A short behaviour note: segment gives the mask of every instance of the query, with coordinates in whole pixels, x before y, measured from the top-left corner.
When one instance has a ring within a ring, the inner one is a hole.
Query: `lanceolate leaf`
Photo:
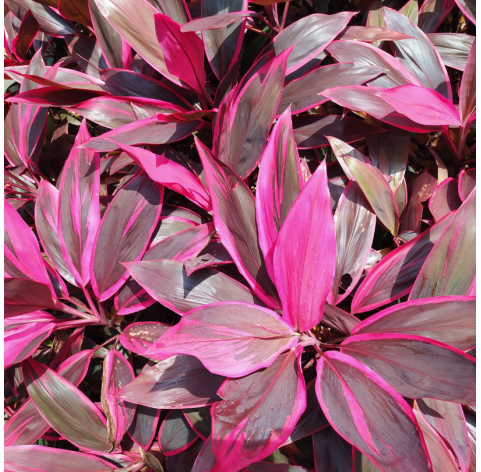
[[[452,218],[446,229],[435,245],[425,262],[417,277],[410,295],[410,300],[445,295],[463,295],[467,294],[475,276],[475,262],[471,251],[475,244],[476,226],[476,189],[474,189]]]
[[[397,206],[393,192],[384,178],[377,168],[369,164],[361,162],[355,158],[344,156],[343,158],[347,166],[359,185],[381,223],[394,235],[397,234],[399,226],[399,215]]]
[[[297,21],[281,32],[262,52],[263,55],[271,51],[277,56],[294,46],[294,49],[288,59],[286,74],[290,74],[298,69],[323,51],[336,36],[345,28],[352,17],[356,13],[345,11],[332,15],[314,14]]]
[[[212,201],[214,222],[222,243],[229,252],[240,272],[246,279],[258,297],[269,306],[280,309],[276,288],[269,277],[258,240],[258,232],[255,217],[255,200],[251,192],[238,176],[220,163],[200,141],[195,141],[204,167],[206,180]]]
[[[23,362],[22,369],[28,392],[41,414],[51,427],[74,444],[81,448],[94,451],[106,452],[112,448],[107,439],[107,428],[104,417],[88,397],[54,371],[31,359]]]
[[[59,309],[58,303],[52,297],[52,286],[37,282],[29,279],[19,278],[5,278],[4,283],[4,307],[5,311],[4,316],[8,317],[30,313],[33,311],[41,309]]]
[[[459,104],[459,114],[464,125],[466,125],[472,114],[476,108],[476,40],[475,38],[470,50],[461,83],[459,94],[460,99]]]
[[[130,180],[117,194],[109,206],[104,215],[96,238],[91,267],[91,277],[92,287],[95,293],[101,300],[105,300],[114,294],[128,278],[128,273],[121,263],[123,262],[139,260],[147,247],[149,240],[160,217],[163,195],[163,187],[151,181],[147,175],[143,173]]]
[[[464,351],[474,347],[476,343],[475,322],[475,313],[476,305],[474,297],[460,296],[449,296],[447,297],[436,297],[405,302],[386,309],[368,318],[353,328],[352,334],[364,334],[371,333],[375,334],[392,333],[421,336],[439,341]]]
[[[161,336],[151,348],[146,351],[146,355],[155,354],[185,354],[197,357],[211,373],[233,377],[240,377],[264,367],[270,366],[281,353],[297,345],[299,338],[277,314],[267,309],[239,302],[226,302],[207,305],[193,310],[183,317],[181,321]],[[244,321],[240,330],[237,321],[241,316]]]
[[[362,41],[372,43],[379,41],[387,41],[407,39],[411,38],[407,35],[390,30],[386,28],[382,28],[374,26],[348,26],[338,37],[339,39],[346,40]]]
[[[84,149],[73,149],[64,167],[60,184],[59,199],[59,241],[65,261],[78,284],[85,287],[91,277],[89,272],[94,246],[94,242],[100,222],[99,196],[100,192],[100,154]],[[81,145],[90,138],[87,128],[86,120],[84,120],[75,141],[75,146]]]
[[[465,353],[440,342],[409,334],[358,334],[347,339],[341,345],[341,351],[355,358],[378,373],[385,380],[399,393],[405,397],[414,398],[429,397],[466,404],[475,404],[475,360]]]
[[[458,191],[461,201],[465,201],[469,195],[476,185],[476,169],[469,169],[465,170],[463,169],[460,173],[458,179]]]
[[[429,228],[417,237],[392,251],[373,268],[362,282],[356,293],[352,302],[352,312],[357,313],[368,311],[397,299],[409,293],[427,257],[453,217],[453,214],[449,214],[443,219]]]
[[[415,410],[419,411],[425,419],[447,443],[453,451],[458,461],[460,467],[462,471],[468,471],[470,459],[470,446],[468,436],[467,428],[462,406],[456,403],[427,398],[415,400]]]
[[[291,111],[289,106],[275,124],[268,143],[262,157],[256,189],[256,219],[259,232],[259,241],[264,257],[268,273],[273,281],[275,277],[273,265],[273,258],[274,246],[280,229],[286,218],[289,211],[304,185],[302,177],[299,159],[292,128]]]
[[[128,432],[133,441],[145,450],[149,448],[154,438],[159,420],[161,410],[152,408],[142,405],[137,405],[136,408],[134,418]]]
[[[327,182],[326,164],[325,159],[309,180],[290,210],[279,233],[275,247],[273,261],[275,278],[283,308],[283,318],[295,329],[301,331],[309,330],[321,320],[324,303],[331,289],[336,267],[336,237]]]
[[[140,322],[131,324],[119,335],[119,340],[123,347],[139,355],[144,355],[145,352],[170,326],[157,322]]]
[[[6,470],[14,472],[25,472],[29,471],[42,472],[62,472],[69,469],[73,472],[109,472],[113,470],[113,465],[109,462],[101,459],[94,455],[55,448],[36,445],[28,446],[13,446],[5,448],[4,465]]]
[[[435,221],[438,221],[452,211],[457,210],[462,203],[459,197],[458,190],[458,182],[452,178],[448,178],[443,180],[434,191],[429,201],[429,209]]]
[[[335,224],[336,238],[336,270],[332,290],[333,303],[336,304],[346,297],[356,285],[363,272],[371,247],[375,229],[376,217],[371,208],[358,183],[350,180],[343,193],[338,204]],[[342,278],[348,274],[351,278],[350,283],[341,284]],[[340,285],[344,291],[341,295],[339,292]]]
[[[322,324],[338,331],[348,336],[351,332],[360,321],[358,318],[349,314],[340,308],[334,305],[330,305],[327,301],[324,306],[324,313],[322,319]]]
[[[131,424],[135,413],[135,404],[120,400],[115,397],[116,392],[126,385],[134,380],[134,373],[132,367],[125,358],[124,356],[114,349],[112,349],[105,358],[103,368],[101,399],[104,413],[106,414],[109,440],[114,446],[118,445],[127,431]]]
[[[267,369],[253,373],[240,379],[228,379],[221,387],[218,393],[224,399],[212,408],[213,423],[212,448],[217,459],[212,472],[220,472],[233,467],[242,468],[264,458],[281,446],[292,432],[306,405],[306,393],[305,382],[301,372],[300,358],[302,351],[301,346],[282,355]],[[256,418],[264,418],[261,424]]]
[[[352,471],[353,455],[353,447],[344,439],[331,427],[327,427],[313,435],[313,441],[314,457],[316,468],[316,472],[328,472],[333,470],[346,471]]]
[[[162,424],[159,433],[159,443],[163,454],[166,456],[174,455],[179,453],[188,448],[198,437],[194,430],[192,429],[184,416],[183,412],[179,410],[171,410]]]
[[[318,376],[316,386],[317,395],[322,408],[331,425],[340,435],[373,460],[377,466],[384,470],[414,470],[427,472],[431,470],[425,444],[420,434],[415,416],[406,401],[390,385],[371,369],[352,357],[335,351],[329,351],[320,358],[317,365]]]
[[[141,374],[132,382],[116,393],[116,397],[153,408],[176,409],[204,406],[220,400],[216,393],[225,378],[209,372],[194,356],[178,355],[158,363]]]
[[[446,33],[432,33],[427,35],[428,38],[435,47],[443,62],[447,66],[463,71],[465,68],[470,49],[474,40],[474,37],[466,34]]]

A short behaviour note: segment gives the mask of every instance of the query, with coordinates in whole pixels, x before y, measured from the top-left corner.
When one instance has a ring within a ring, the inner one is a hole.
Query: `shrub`
[[[466,472],[475,470],[475,158],[475,65],[474,6],[470,1],[431,2],[358,2],[347,10],[341,2],[287,3],[205,0],[187,3],[182,0],[5,0],[5,73],[12,82],[5,92],[5,468],[10,471],[62,471],[277,472],[324,471]]]

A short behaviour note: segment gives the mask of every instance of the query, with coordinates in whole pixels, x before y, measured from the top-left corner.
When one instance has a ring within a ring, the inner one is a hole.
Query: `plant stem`
[[[255,32],[271,39],[274,37],[270,35],[257,28],[249,27],[251,26],[245,26],[248,27],[246,28]]]
[[[94,315],[97,319],[99,323],[101,322],[101,318],[98,311],[95,306],[88,290],[87,287],[83,287],[83,291],[89,306],[92,311]]]
[[[275,27],[268,19],[263,16],[261,16],[260,19],[262,21],[273,31],[277,33],[281,32],[280,31],[279,28]]]
[[[290,2],[291,1],[287,1],[284,8],[282,20],[280,28],[281,32],[284,29],[287,15],[288,10]]]

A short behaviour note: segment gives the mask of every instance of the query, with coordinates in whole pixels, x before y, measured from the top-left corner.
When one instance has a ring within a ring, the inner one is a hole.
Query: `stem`
[[[261,16],[260,19],[262,21],[273,31],[278,33],[280,32],[279,28],[276,27],[269,22],[265,17]]]
[[[458,151],[450,135],[448,126],[443,126],[442,129],[442,133],[445,140],[455,160],[457,160]]]
[[[100,324],[101,320],[101,319],[99,314],[95,306],[88,290],[86,287],[83,287],[83,291],[89,306],[91,309],[94,315],[97,319]]]
[[[251,30],[255,32],[271,39],[274,37],[270,35],[257,28],[254,28],[246,25],[247,29]]]
[[[215,106],[214,102],[209,94],[205,88],[204,91],[204,95],[208,102],[211,108],[214,108]]]
[[[285,8],[284,8],[282,20],[280,28],[281,32],[284,29],[287,15],[288,10],[290,2],[291,1],[287,1],[285,4]]]
[[[59,310],[64,312],[81,318],[85,320],[93,321],[92,316],[92,315],[78,311],[78,310],[62,303],[60,307],[59,306]]]
[[[108,322],[105,312],[105,310],[101,302],[99,302],[100,313],[101,317],[101,321],[103,325],[107,326]]]

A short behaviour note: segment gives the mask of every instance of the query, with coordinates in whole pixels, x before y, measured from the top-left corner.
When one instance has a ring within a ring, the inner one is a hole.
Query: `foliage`
[[[5,94],[5,468],[9,471],[280,472],[323,471],[464,472],[475,471],[475,157],[476,40],[474,36],[475,8],[472,0],[357,2],[290,2],[231,0],[5,0],[5,73],[9,80]]]

